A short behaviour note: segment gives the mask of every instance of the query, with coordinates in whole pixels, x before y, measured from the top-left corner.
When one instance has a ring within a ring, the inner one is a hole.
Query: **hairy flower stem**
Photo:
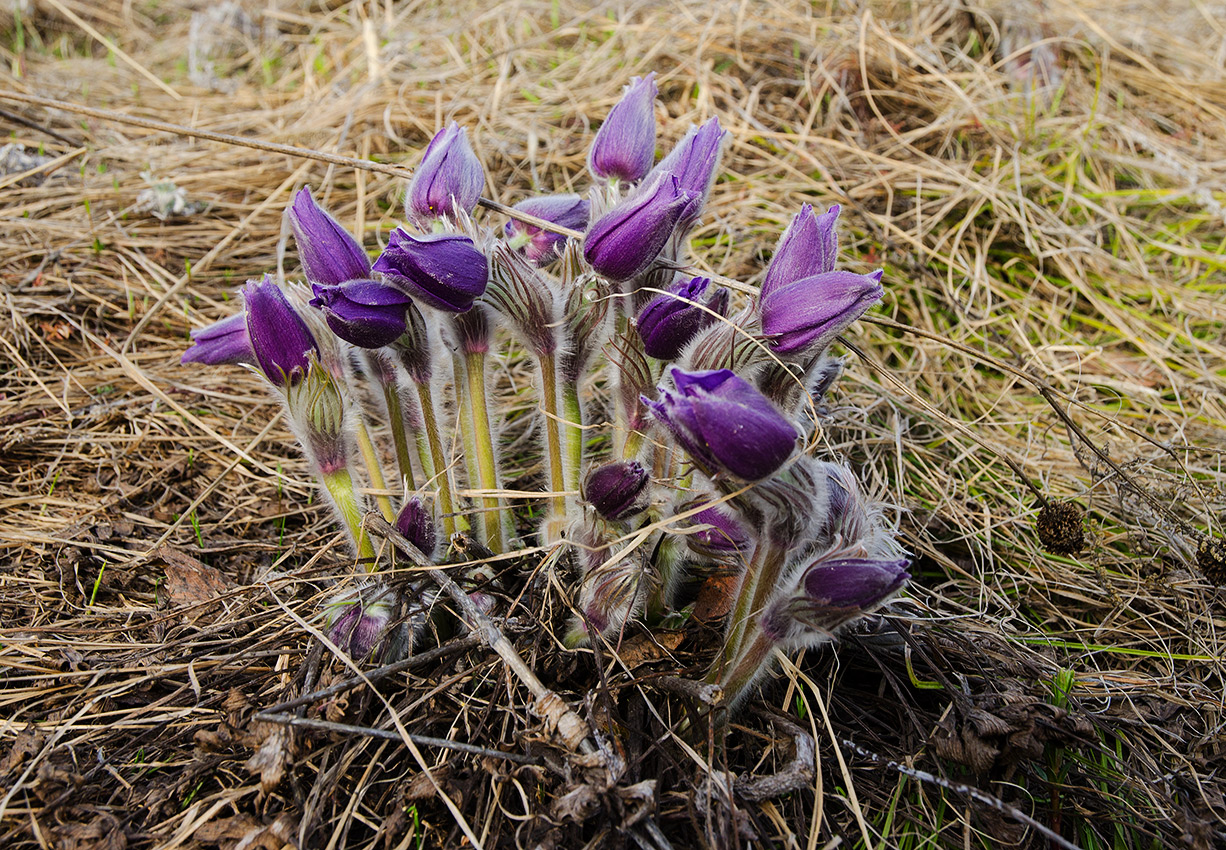
[[[363,510],[355,490],[352,477],[347,466],[332,471],[321,473],[320,477],[332,500],[339,516],[355,543],[359,558],[365,561],[367,570],[372,572],[376,567],[376,560],[374,550],[369,536],[363,531],[361,523]]]
[[[757,612],[754,603],[760,587],[766,588],[766,594],[776,585],[786,559],[787,548],[773,544],[764,536],[758,541],[737,591],[734,605],[729,621],[729,632],[723,649],[708,675],[707,681],[712,683],[720,681],[729,664],[739,653],[750,625]]]
[[[382,389],[389,416],[391,429],[400,475],[405,481],[409,490],[417,489],[407,437],[407,424],[405,419],[403,406],[395,379],[382,383]]]
[[[385,478],[375,449],[364,421],[359,418],[356,424],[356,439],[374,489],[382,491],[387,489]],[[380,511],[390,523],[394,520],[395,514],[389,497],[382,493],[376,493],[375,498]]]
[[[422,413],[423,425],[428,445],[431,469],[438,491],[440,506],[445,534],[448,539],[456,532],[455,510],[451,482],[451,471],[446,461],[440,436],[435,408],[428,384],[415,382]]]
[[[566,489],[563,465],[561,439],[559,429],[559,417],[557,378],[557,361],[553,352],[539,355],[539,365],[542,382],[542,401],[544,412],[550,487],[553,492],[550,502],[553,512],[560,515],[565,513],[566,498],[562,494]]]
[[[742,650],[730,662],[717,681],[723,687],[724,701],[720,719],[726,719],[726,713],[734,708],[744,697],[748,690],[769,665],[771,656],[776,646],[776,642],[757,625],[745,634],[753,636]]]
[[[493,493],[498,490],[497,462],[489,419],[485,380],[485,354],[481,352],[468,352],[463,355],[467,388],[466,399],[472,419],[472,434],[475,442],[477,479],[480,489]],[[485,532],[485,545],[496,553],[504,552],[505,546],[502,531],[502,508],[499,497],[490,495],[482,497],[481,522]]]
[[[566,451],[564,469],[566,490],[578,490],[582,468],[584,447],[583,414],[577,383],[564,379],[561,389]]]

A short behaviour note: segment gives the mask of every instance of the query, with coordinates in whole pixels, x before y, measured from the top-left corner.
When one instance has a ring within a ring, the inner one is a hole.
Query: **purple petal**
[[[248,333],[256,360],[261,370],[270,382],[279,387],[292,383],[306,371],[312,351],[318,356],[318,348],[309,328],[289,302],[283,292],[269,275],[262,282],[249,281],[243,290]]]
[[[810,205],[806,203],[792,220],[777,244],[775,253],[768,267],[761,289],[763,299],[780,288],[812,275],[833,271],[837,255],[837,241],[836,222],[841,208],[837,205],[832,206],[820,216],[815,216]]]
[[[629,280],[647,269],[662,251],[686,207],[694,198],[681,190],[675,177],[663,173],[593,223],[587,233],[584,243],[584,255],[588,262],[598,273],[611,280],[620,281]]]
[[[822,347],[880,300],[884,292],[880,282],[883,272],[878,271],[865,275],[839,270],[808,277],[777,289],[761,299],[760,308],[763,333],[771,339],[771,346],[781,354]]]
[[[654,102],[658,92],[653,72],[644,77],[634,77],[624,89],[623,97],[612,109],[597,134],[589,154],[588,165],[593,174],[604,179],[619,179],[633,182],[642,179],[651,169],[654,158],[656,128],[654,110]]]
[[[295,236],[301,264],[309,282],[335,285],[353,279],[370,277],[371,262],[362,247],[334,218],[315,203],[308,186],[298,191],[286,213]]]
[[[196,362],[212,365],[236,363],[255,364],[256,360],[247,331],[247,318],[244,311],[203,328],[191,332],[192,344],[181,357],[181,363]]]
[[[397,228],[391,235],[389,244],[374,264],[374,270],[385,274],[390,282],[429,305],[448,312],[459,313],[470,309],[475,299],[485,293],[489,275],[488,259],[475,246],[471,239],[465,236],[446,234],[415,236]]]

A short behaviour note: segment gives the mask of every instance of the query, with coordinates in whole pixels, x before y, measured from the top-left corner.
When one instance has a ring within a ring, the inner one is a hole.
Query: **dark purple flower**
[[[376,280],[351,280],[339,285],[331,286],[313,285],[314,297],[309,304],[321,310],[330,329],[339,337],[360,348],[375,349],[391,344],[405,333],[407,312],[412,302],[411,298],[398,288]]]
[[[583,230],[588,224],[590,202],[574,194],[568,195],[550,195],[527,199],[515,205],[515,210],[544,219],[560,226],[575,230]],[[561,234],[551,232],[512,218],[505,224],[505,233],[512,248],[522,251],[529,260],[538,266],[547,264],[558,256],[567,237]]]
[[[821,351],[837,335],[880,300],[884,292],[881,282],[882,270],[863,275],[841,270],[816,274],[777,288],[761,297],[759,305],[762,328],[775,352],[786,354],[802,351],[811,352]]]
[[[726,558],[745,550],[750,541],[750,534],[743,524],[729,511],[723,507],[713,505],[690,517],[689,521],[697,525],[707,525],[711,528],[685,535],[685,543],[696,553],[713,558]],[[695,508],[696,504],[685,505],[683,512]]]
[[[837,628],[883,604],[901,589],[909,579],[909,560],[902,558],[877,559],[847,556],[847,549],[824,553],[789,579],[791,588],[782,592],[767,608],[760,621],[765,633],[776,641],[800,646],[828,639]]]
[[[833,204],[822,216],[816,216],[810,204],[805,204],[779,239],[774,255],[768,267],[760,292],[764,298],[776,290],[805,278],[833,271],[837,257],[838,247],[836,225],[841,207]]]
[[[587,474],[581,486],[581,498],[593,507],[605,519],[616,521],[626,519],[643,510],[645,506],[638,501],[650,479],[648,473],[637,461],[616,461],[600,465]]]
[[[427,223],[441,216],[455,217],[459,211],[469,214],[474,210],[484,186],[485,178],[481,164],[473,152],[467,138],[466,130],[452,121],[447,128],[436,134],[430,143],[410,182],[406,199],[407,217],[419,222]]]
[[[664,360],[676,359],[688,343],[702,330],[726,315],[729,301],[729,291],[721,286],[703,302],[702,298],[710,283],[710,278],[697,277],[676,281],[667,293],[658,295],[646,304],[634,322],[644,344],[644,350],[649,356]]]
[[[295,383],[306,372],[312,351],[318,356],[318,348],[310,329],[272,278],[266,275],[262,282],[249,281],[243,290],[248,336],[259,368],[270,382],[279,387]]]
[[[758,480],[773,474],[788,458],[795,447],[796,430],[763,394],[728,369],[688,373],[674,367],[671,371],[677,393],[659,387],[661,398],[659,402],[643,398],[644,403],[696,462],[712,471],[723,469],[744,480]]]
[[[191,331],[192,345],[182,354],[181,363],[197,362],[209,365],[228,364],[256,364],[255,357],[248,334],[246,314],[241,312],[203,328]]]
[[[676,178],[670,174],[661,174],[593,223],[585,236],[584,257],[597,272],[610,280],[619,281],[629,280],[647,269],[663,249],[684,210],[694,197],[682,191]]]
[[[378,649],[381,637],[386,636],[393,609],[392,600],[389,594],[385,593],[369,603],[356,598],[348,601],[335,602],[329,607],[327,637],[338,647],[355,659],[364,659]]]
[[[348,231],[314,201],[309,186],[298,191],[285,213],[295,236],[301,264],[308,281],[314,284],[335,285],[351,280],[370,277],[371,263],[363,248]]]
[[[432,307],[452,313],[461,313],[470,309],[475,299],[484,293],[488,282],[489,270],[487,258],[466,235],[440,234],[415,236],[399,228],[392,232],[388,245],[374,264],[374,270],[385,274],[391,282]]]
[[[713,117],[702,125],[690,129],[686,135],[656,167],[653,173],[669,173],[677,177],[679,188],[690,196],[690,200],[683,211],[677,229],[684,231],[689,229],[697,219],[705,205],[712,184],[715,178],[727,132],[721,128],[717,117]]]
[[[655,126],[654,103],[658,91],[653,72],[644,77],[633,77],[623,91],[622,99],[613,107],[598,132],[590,150],[588,160],[589,170],[598,177],[605,179],[619,179],[633,182],[642,179],[651,169],[655,152]]]
[[[412,497],[407,500],[397,517],[395,525],[399,532],[428,558],[433,558],[436,546],[436,532],[433,517],[418,497]]]

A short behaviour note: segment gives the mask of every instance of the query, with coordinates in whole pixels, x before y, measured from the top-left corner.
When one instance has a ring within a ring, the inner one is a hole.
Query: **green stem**
[[[721,654],[716,660],[707,678],[708,683],[719,681],[729,662],[739,654],[746,633],[757,610],[753,605],[761,586],[774,587],[783,564],[786,550],[771,544],[763,538],[756,545],[737,592],[733,609],[730,615],[728,636]]]
[[[391,423],[391,430],[395,447],[399,471],[409,490],[417,489],[412,464],[412,460],[409,451],[403,407],[395,380],[382,384],[383,393]]]
[[[577,384],[566,380],[561,387],[566,441],[566,456],[565,473],[566,489],[573,491],[578,491],[583,460],[584,439],[582,407]]]
[[[726,720],[728,710],[736,706],[746,691],[760,675],[769,662],[776,643],[758,627],[753,633],[753,639],[728,667],[720,681],[724,694],[722,718]]]
[[[321,474],[321,478],[332,499],[337,511],[355,543],[359,557],[367,562],[367,570],[373,572],[376,568],[375,553],[369,536],[364,533],[361,526],[362,516],[362,507],[355,490],[351,474],[346,467],[331,472]]]
[[[559,429],[559,415],[556,364],[556,357],[551,353],[540,355],[539,364],[542,381],[542,389],[549,471],[550,488],[554,494],[551,499],[551,506],[556,514],[564,514],[566,498],[562,494],[566,489],[562,457],[561,439]]]
[[[440,437],[433,400],[427,384],[415,383],[422,413],[423,425],[428,445],[431,473],[437,484],[444,529],[448,540],[456,532],[455,517],[455,508],[452,493],[450,469],[446,461]]]
[[[479,487],[492,493],[498,490],[497,462],[495,456],[486,395],[485,376],[485,354],[480,352],[469,352],[464,355],[465,372],[467,387],[467,400],[472,416],[472,433],[475,444]],[[481,496],[482,508],[481,521],[485,531],[485,545],[496,553],[501,553],[505,548],[502,532],[502,513],[500,500],[496,495]]]
[[[381,491],[387,490],[387,486],[379,460],[364,421],[360,417],[357,422],[356,430],[357,442],[374,489]],[[381,512],[388,522],[394,522],[395,514],[389,497],[383,493],[375,493],[375,498]]]

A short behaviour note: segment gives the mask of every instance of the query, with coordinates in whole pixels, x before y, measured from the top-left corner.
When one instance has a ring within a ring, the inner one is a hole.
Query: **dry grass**
[[[41,182],[0,177],[0,548],[1,835],[10,847],[458,846],[467,829],[485,846],[736,846],[819,847],[838,837],[859,847],[1050,845],[1019,811],[1081,848],[1216,847],[1224,842],[1222,595],[1194,566],[1200,534],[1219,537],[1226,517],[1226,26],[1222,3],[1031,2],[705,3],[454,2],[188,3],[34,0],[17,19],[0,17],[4,88],[270,142],[408,165],[444,118],[468,125],[491,177],[487,196],[511,203],[531,190],[582,187],[588,122],[600,120],[630,75],[659,71],[667,142],[694,120],[717,113],[735,139],[695,246],[708,270],[753,284],[776,234],[803,201],[845,204],[844,262],[886,268],[886,316],[913,329],[861,322],[849,337],[865,354],[840,385],[823,447],[860,465],[873,487],[904,508],[900,526],[918,559],[911,599],[830,651],[799,658],[719,745],[697,752],[669,733],[680,701],[659,679],[702,669],[693,638],[651,660],[563,652],[551,633],[566,613],[554,589],[526,595],[506,630],[530,665],[601,733],[626,770],[567,811],[561,798],[596,781],[554,748],[526,707],[527,695],[491,652],[441,636],[448,651],[381,679],[306,702],[303,717],[391,731],[396,740],[253,721],[255,713],[353,674],[312,641],[315,605],[350,563],[260,382],[240,370],[180,367],[187,330],[228,314],[236,285],[277,266],[281,210],[292,189],[307,182],[373,246],[396,224],[400,178],[3,101],[9,140],[56,158]],[[759,802],[717,800],[723,770],[748,778],[782,770],[793,754],[779,711],[811,730],[820,770],[804,789]],[[1085,506],[1090,543],[1072,557],[1044,553],[1031,526],[1038,505],[1009,462],[1048,498]],[[175,183],[206,210],[162,221],[135,208],[144,170]],[[422,744],[412,754],[390,719],[409,732],[529,756],[530,765]],[[636,786],[658,778],[652,809],[632,828]],[[1051,74],[1055,87],[1031,96],[1020,82],[1033,70]]]

